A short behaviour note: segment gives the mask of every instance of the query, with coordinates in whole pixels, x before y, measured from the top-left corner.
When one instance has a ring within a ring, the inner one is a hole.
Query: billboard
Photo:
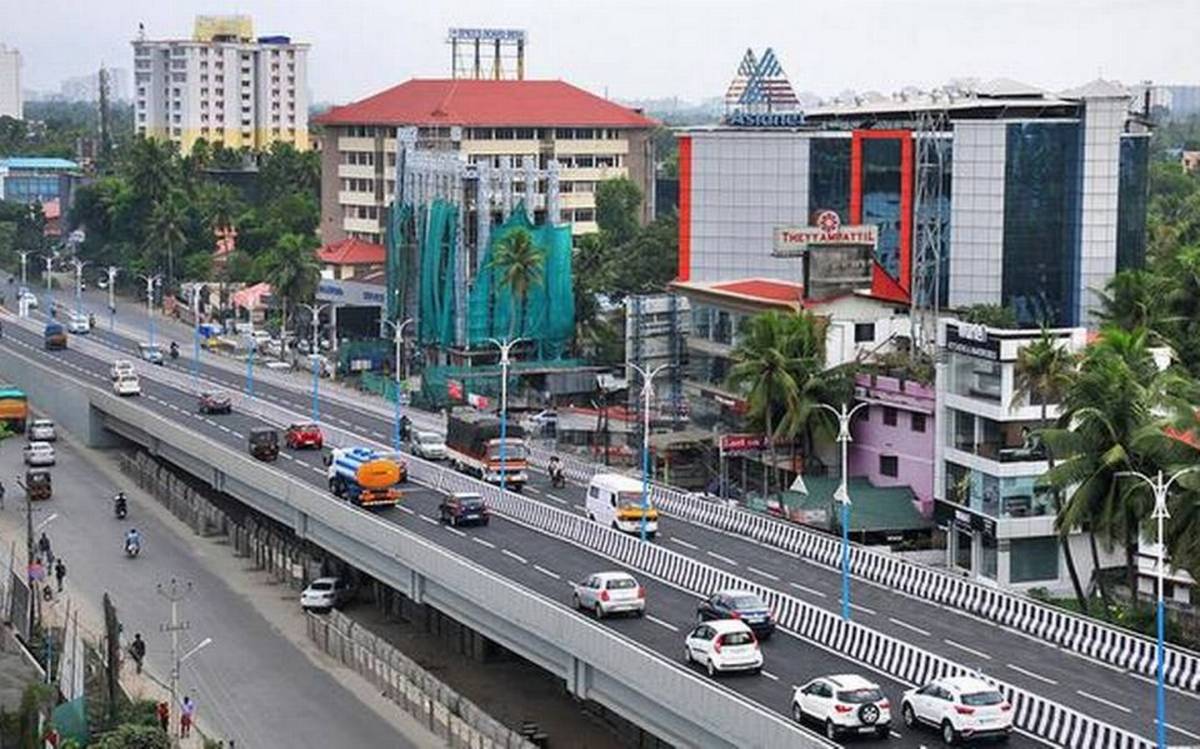
[[[872,224],[860,225],[842,225],[836,210],[822,210],[817,213],[811,226],[775,227],[773,256],[783,258],[800,258],[803,265],[802,275],[805,299],[827,299],[844,293],[871,286],[875,253],[878,242],[878,227]]]

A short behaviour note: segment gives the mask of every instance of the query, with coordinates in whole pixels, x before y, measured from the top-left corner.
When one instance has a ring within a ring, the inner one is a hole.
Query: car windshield
[[[752,634],[748,632],[733,632],[724,634],[721,638],[721,644],[727,646],[731,646],[748,645],[752,644],[754,640]]]
[[[293,426],[293,430],[301,432],[314,432],[318,430],[318,427],[314,424],[297,424]]]
[[[766,607],[762,600],[758,596],[747,594],[737,595],[732,597],[732,604],[733,608],[740,610],[761,609]]]
[[[973,706],[987,706],[1000,704],[1004,701],[1002,696],[998,691],[990,690],[988,691],[964,694],[961,696],[961,700],[964,705]]]
[[[333,586],[332,582],[326,581],[318,581],[310,584],[310,589],[316,591],[323,591],[332,590]]]
[[[633,492],[623,491],[618,494],[617,504],[620,509],[640,509],[642,506],[642,497],[641,492]]]
[[[515,442],[510,437],[504,451],[505,460],[523,460],[527,458],[526,446],[523,443]],[[502,447],[498,444],[488,446],[488,458],[497,461],[500,457]]]
[[[836,694],[839,702],[851,704],[858,704],[873,703],[881,700],[885,697],[879,689],[873,687],[869,688],[863,688],[840,691]]]
[[[615,578],[607,581],[606,588],[612,590],[620,590],[631,589],[637,587],[636,581],[631,578]]]
[[[418,434],[418,441],[422,444],[429,445],[433,445],[442,443],[441,435],[424,433],[426,434]]]

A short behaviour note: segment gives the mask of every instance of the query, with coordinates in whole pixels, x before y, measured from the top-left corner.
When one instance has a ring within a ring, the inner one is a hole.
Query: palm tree
[[[1040,403],[1041,412],[1041,427],[1038,434],[1049,427],[1048,406],[1050,402],[1059,403],[1070,384],[1075,367],[1075,357],[1063,346],[1058,343],[1047,328],[1043,328],[1040,337],[1019,351],[1014,373],[1014,403],[1024,401]],[[1084,613],[1088,611],[1087,598],[1080,582],[1069,540],[1070,526],[1060,526],[1059,539],[1078,604]],[[1055,488],[1052,493],[1056,516],[1062,512],[1062,492]],[[1047,448],[1046,453],[1049,469],[1054,469],[1054,453]]]
[[[825,348],[827,320],[805,311],[785,317],[787,351],[792,362],[791,373],[797,385],[796,403],[782,414],[778,431],[780,436],[794,443],[796,437],[801,435],[803,456],[810,458],[814,453],[815,432],[819,431],[831,437],[836,433],[836,422],[827,411],[818,407],[819,403],[843,403],[850,399],[853,389],[853,366],[842,366],[832,369],[826,369]]]
[[[770,311],[751,318],[744,323],[741,340],[732,354],[734,364],[728,377],[730,387],[746,390],[750,419],[764,424],[772,463],[769,475],[777,480],[778,461],[775,442],[777,435],[777,410],[782,408],[785,415],[799,404],[799,387],[793,374],[798,364],[791,354],[795,341],[786,316],[776,311]],[[770,494],[769,482],[765,492]]]
[[[264,279],[280,299],[282,320],[281,335],[288,330],[289,314],[296,303],[310,300],[314,295],[320,276],[320,268],[315,252],[317,243],[314,237],[286,233],[269,249],[262,262]]]
[[[1104,291],[1097,292],[1101,307],[1096,316],[1102,325],[1119,327],[1130,331],[1141,327],[1161,334],[1163,296],[1166,291],[1162,278],[1148,271],[1139,269],[1119,272],[1108,281]]]
[[[1098,342],[1089,347],[1070,386],[1065,391],[1059,429],[1046,430],[1043,439],[1053,452],[1065,460],[1046,473],[1045,485],[1072,493],[1055,523],[1060,533],[1077,525],[1090,530],[1093,560],[1098,565],[1095,536],[1100,534],[1110,545],[1120,542],[1124,544],[1126,573],[1135,605],[1138,599],[1135,554],[1142,519],[1147,517],[1151,503],[1144,488],[1120,480],[1117,474],[1128,470],[1155,471],[1136,442],[1154,420],[1154,408],[1168,400],[1169,392],[1179,385],[1175,375],[1159,372],[1149,351],[1147,330],[1128,331],[1105,327]],[[1111,603],[1101,575],[1099,588],[1107,610]]]
[[[186,230],[187,214],[183,195],[179,190],[173,189],[154,205],[147,222],[146,231],[146,239],[148,254],[155,255],[155,249],[161,247],[167,254],[167,264],[166,289],[169,293],[174,288],[175,272],[175,253],[184,248],[187,242]]]
[[[543,283],[545,253],[536,243],[531,232],[519,226],[508,231],[496,244],[489,266],[499,277],[499,284],[509,289],[513,305],[509,334],[510,338],[517,336],[524,327],[528,296],[531,290]]]

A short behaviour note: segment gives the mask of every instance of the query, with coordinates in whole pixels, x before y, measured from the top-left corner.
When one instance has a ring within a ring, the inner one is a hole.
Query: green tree
[[[596,221],[607,242],[612,246],[618,246],[630,241],[636,234],[640,223],[639,216],[643,195],[639,187],[629,179],[621,177],[602,181],[597,185],[595,198],[596,208]]]
[[[1156,333],[1162,333],[1163,295],[1166,289],[1159,276],[1142,269],[1120,271],[1108,281],[1103,292],[1097,292],[1101,306],[1096,316],[1102,325],[1119,327],[1128,330],[1143,328]]]
[[[179,189],[173,189],[162,196],[155,204],[149,216],[145,232],[146,263],[154,267],[159,259],[159,252],[165,253],[167,270],[165,280],[165,289],[169,292],[174,291],[176,278],[175,267],[175,258],[188,244],[188,219],[184,194]]]
[[[672,213],[656,219],[646,226],[638,229],[631,240],[614,248],[612,253],[613,275],[611,291],[617,299],[632,294],[663,293],[667,284],[676,277],[678,269],[678,226],[676,214]]]
[[[1017,321],[1015,312],[1010,308],[992,304],[976,304],[959,311],[959,316],[964,322],[998,328],[1017,328]]]
[[[315,237],[285,233],[264,257],[262,266],[263,278],[271,286],[273,294],[279,296],[282,319],[282,332],[287,330],[291,311],[298,302],[310,302],[314,295],[320,278],[320,266],[315,254],[316,243]]]
[[[1050,403],[1060,403],[1071,384],[1076,362],[1074,356],[1050,334],[1049,329],[1043,328],[1040,337],[1020,350],[1015,364],[1014,379],[1014,405],[1024,402],[1039,405],[1041,410],[1040,427],[1043,431],[1051,426],[1047,411]],[[1080,581],[1070,543],[1070,527],[1059,527],[1059,540],[1077,601],[1082,611],[1086,613],[1088,609],[1087,598]],[[1062,513],[1062,491],[1055,488],[1051,493],[1057,515]],[[1048,467],[1052,470],[1054,466],[1054,452],[1047,448]]]
[[[118,727],[114,730],[105,734],[89,745],[94,749],[168,749],[172,746],[170,738],[159,727],[151,726],[126,724]]]
[[[511,311],[509,337],[518,336],[524,329],[528,295],[531,290],[542,285],[544,277],[545,253],[536,243],[531,232],[521,227],[511,228],[497,243],[489,265],[496,275],[499,285],[510,291],[513,307]]]

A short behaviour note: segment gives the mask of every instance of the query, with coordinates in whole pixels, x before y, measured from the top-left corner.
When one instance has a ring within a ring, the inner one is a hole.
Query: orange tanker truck
[[[360,446],[356,447],[333,449],[328,468],[329,489],[334,495],[348,500],[353,504],[364,507],[376,507],[395,506],[403,494],[396,486],[407,479],[407,468],[405,463],[393,454]]]

